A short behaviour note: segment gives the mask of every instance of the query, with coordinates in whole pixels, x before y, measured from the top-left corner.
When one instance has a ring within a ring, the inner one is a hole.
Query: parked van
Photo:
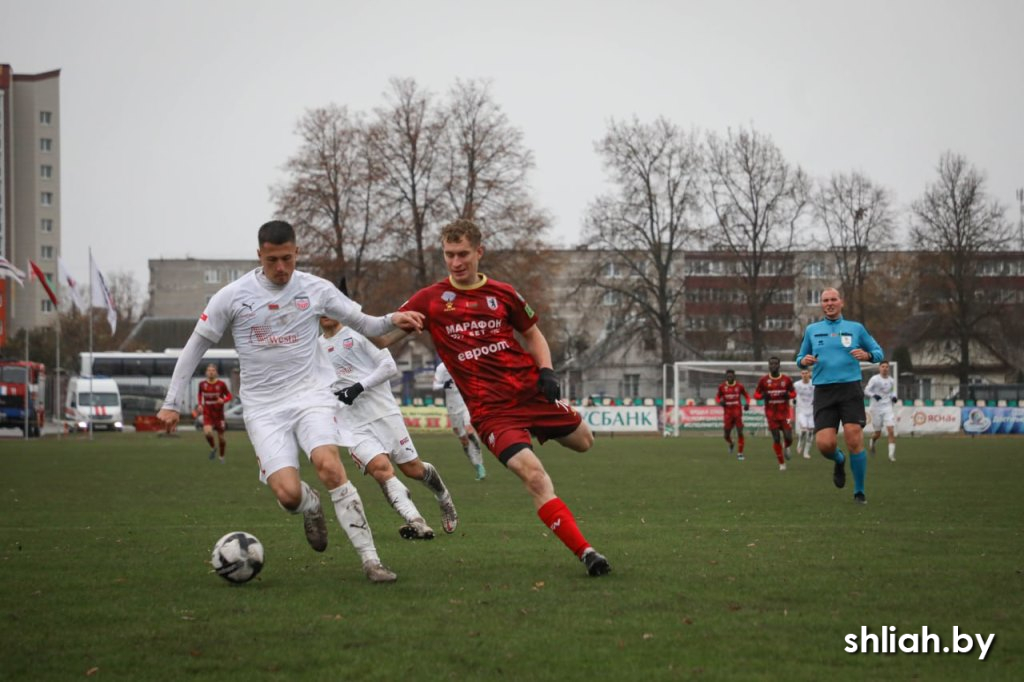
[[[123,418],[120,394],[117,383],[109,377],[96,377],[80,376],[70,378],[68,383],[65,407],[65,420],[72,430],[88,430],[90,420],[94,430],[102,429],[123,431]]]

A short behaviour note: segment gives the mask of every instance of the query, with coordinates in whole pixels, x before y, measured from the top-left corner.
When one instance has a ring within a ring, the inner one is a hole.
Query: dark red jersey
[[[204,412],[217,413],[222,413],[224,407],[233,397],[224,381],[218,379],[212,382],[205,380],[200,383],[198,391],[198,404],[203,408]]]
[[[717,403],[723,406],[727,412],[738,412],[742,410],[743,404],[741,400],[741,396],[745,399],[747,404],[751,402],[745,387],[738,381],[731,384],[724,382],[719,385],[715,400]]]
[[[790,401],[796,398],[795,386],[789,376],[781,373],[778,377],[764,376],[760,379],[754,394],[755,399],[765,400],[765,413],[767,418],[787,419],[790,413]]]
[[[511,285],[481,276],[481,282],[470,288],[459,287],[446,279],[420,290],[401,306],[401,311],[418,311],[426,316],[425,324],[431,335],[438,354],[450,373],[475,421],[487,415],[527,401],[538,393],[539,370],[533,359],[516,340],[514,331],[524,332],[536,324],[538,316]]]

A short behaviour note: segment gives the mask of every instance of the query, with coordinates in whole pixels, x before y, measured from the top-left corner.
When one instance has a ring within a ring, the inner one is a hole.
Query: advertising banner
[[[657,416],[657,408],[653,406],[589,406],[575,408],[593,432],[657,432],[659,428]]]
[[[666,408],[666,428],[670,431],[677,426],[680,430],[722,429],[724,409],[720,406],[700,406],[694,405],[675,408]],[[745,428],[763,430],[767,429],[763,406],[754,406],[742,414]]]
[[[430,406],[426,407],[402,406],[401,411],[407,428],[411,431],[427,431],[440,432],[449,431],[451,427],[446,408]]]
[[[939,434],[958,433],[960,429],[960,408],[954,407],[930,407],[900,406],[895,409],[896,424],[895,428],[896,434]],[[865,431],[873,431],[874,427],[871,421],[870,409],[868,412],[868,422]]]
[[[996,407],[963,407],[958,409],[963,430],[969,435],[992,434],[1024,434],[1024,408]]]

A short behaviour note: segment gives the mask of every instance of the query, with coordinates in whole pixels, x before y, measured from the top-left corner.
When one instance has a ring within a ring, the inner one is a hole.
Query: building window
[[[806,293],[807,293],[806,300],[807,304],[820,304],[821,300],[821,291],[816,289],[812,290],[808,289]]]
[[[244,274],[242,270],[236,269],[230,269],[228,272],[228,282],[233,281],[240,278]]]
[[[42,206],[52,206],[54,196],[52,192],[42,192],[40,196]]]
[[[53,312],[54,308],[52,302],[49,298],[45,298],[41,300],[41,312],[47,313],[49,312]]]
[[[43,179],[51,179],[53,175],[53,166],[44,164],[40,166],[40,177]]]
[[[52,151],[52,138],[40,138],[40,152],[48,152]]]
[[[40,228],[42,232],[52,233],[54,228],[54,223],[53,219],[47,218],[42,218],[40,222]]]
[[[619,293],[615,291],[606,291],[602,298],[602,305],[609,306],[616,306],[619,302]]]
[[[54,247],[51,245],[41,245],[40,250],[40,257],[43,259],[52,260],[54,257]]]
[[[824,263],[820,261],[816,261],[807,263],[805,273],[807,277],[822,277],[826,276],[826,268]]]
[[[220,274],[218,270],[214,269],[209,269],[204,271],[204,282],[208,284],[215,284],[220,282]]]
[[[621,276],[621,274],[618,269],[614,262],[609,262],[604,265],[602,273],[603,277],[610,278],[617,278]]]
[[[52,112],[48,111],[39,111],[39,121],[41,125],[47,126],[52,125]]]
[[[640,374],[625,374],[623,380],[623,388],[622,393],[623,397],[629,397],[634,398],[639,397]]]

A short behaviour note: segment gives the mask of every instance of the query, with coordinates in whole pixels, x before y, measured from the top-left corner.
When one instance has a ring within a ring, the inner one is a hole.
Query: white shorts
[[[375,457],[381,454],[387,454],[393,463],[401,464],[418,459],[418,454],[401,415],[388,415],[372,422],[356,427],[352,431],[354,446],[349,449],[351,457],[361,472],[365,473],[366,465]]]
[[[337,427],[334,406],[306,406],[285,408],[256,415],[245,414],[244,421],[249,438],[253,445],[260,469],[260,480],[265,484],[270,475],[286,467],[299,468],[299,448],[308,456],[315,448],[325,445],[335,445],[337,441]]]
[[[796,421],[796,425],[799,430],[814,430],[814,418],[813,411],[799,411],[795,413]]]
[[[880,431],[884,427],[895,427],[895,420],[894,411],[891,409],[869,409],[870,424],[875,431]]]
[[[467,436],[467,426],[471,424],[468,409],[463,405],[460,407],[448,407],[448,415],[451,427],[459,437]]]

